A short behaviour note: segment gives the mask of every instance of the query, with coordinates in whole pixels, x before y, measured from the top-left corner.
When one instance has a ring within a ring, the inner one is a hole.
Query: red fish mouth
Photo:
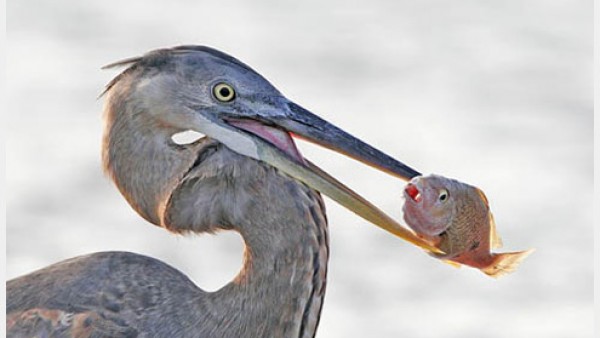
[[[406,195],[411,199],[416,202],[419,202],[422,198],[422,196],[420,192],[416,186],[414,184],[410,183],[406,185],[405,191]]]

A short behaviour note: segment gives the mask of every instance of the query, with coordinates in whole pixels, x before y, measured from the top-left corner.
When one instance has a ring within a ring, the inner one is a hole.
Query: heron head
[[[219,141],[238,153],[270,164],[323,193],[376,224],[418,245],[432,249],[411,234],[358,195],[302,157],[296,146],[292,136],[296,136],[344,154],[405,180],[420,175],[417,171],[394,159],[287,99],[267,80],[244,63],[226,54],[204,46],[181,46],[176,48],[156,50],[141,57],[118,62],[106,67],[130,65],[128,69],[109,84],[106,91],[109,96],[118,95],[127,105],[136,107],[133,114],[143,113],[146,123],[166,134],[189,130],[201,133]]]

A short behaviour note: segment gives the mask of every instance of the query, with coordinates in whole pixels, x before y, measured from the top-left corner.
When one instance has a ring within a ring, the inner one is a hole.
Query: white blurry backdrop
[[[177,237],[140,219],[102,174],[99,160],[102,100],[95,99],[117,71],[100,71],[102,65],[154,49],[181,44],[206,44],[233,54],[263,74],[290,98],[382,150],[420,170],[455,177],[481,187],[489,197],[506,250],[537,249],[514,274],[495,281],[470,268],[452,269],[327,200],[331,232],[331,254],[328,290],[318,336],[327,337],[592,337],[593,279],[592,199],[593,195],[592,1],[316,1],[54,1],[12,0],[7,5],[8,31],[7,194],[7,276],[12,278],[69,257],[97,251],[124,250],[150,255],[175,265],[205,289],[216,290],[236,274],[241,262],[242,240],[236,235]],[[303,154],[400,220],[402,182],[323,149],[302,144]]]

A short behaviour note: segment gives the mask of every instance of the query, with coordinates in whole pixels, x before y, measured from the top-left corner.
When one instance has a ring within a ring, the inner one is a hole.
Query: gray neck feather
[[[225,334],[227,328],[236,328],[238,336],[312,337],[317,327],[325,289],[328,254],[328,236],[324,208],[320,196],[311,189],[280,173],[277,169],[237,154],[213,141],[205,141],[203,159],[186,175],[172,195],[165,216],[165,227],[178,232],[210,232],[220,229],[232,229],[241,233],[246,245],[243,268],[234,280],[223,288],[209,296],[211,306],[223,321],[231,324],[224,327],[215,327],[217,337]],[[249,330],[258,330],[249,335]]]
[[[195,332],[220,337],[251,336],[256,337],[312,337],[317,329],[325,289],[328,254],[328,234],[324,206],[319,194],[266,164],[238,155],[216,141],[204,139],[187,146],[178,146],[171,141],[171,135],[178,130],[168,129],[127,105],[111,107],[111,102],[123,102],[127,100],[108,98],[107,103],[103,158],[106,171],[135,210],[150,222],[178,233],[195,232],[213,232],[222,229],[238,231],[245,241],[244,265],[236,278],[221,289],[212,293],[199,292],[197,300],[198,310],[189,321],[198,324],[188,329]],[[110,95],[126,95],[114,90]]]
[[[102,158],[105,171],[111,178],[132,207],[143,217],[151,223],[161,226],[164,212],[164,204],[183,175],[193,164],[195,159],[193,147],[181,147],[171,141],[171,135],[175,134],[178,130],[167,127],[151,115],[140,111],[140,107],[132,102],[129,91],[119,91],[120,85],[108,93],[105,110],[105,124],[103,141]]]

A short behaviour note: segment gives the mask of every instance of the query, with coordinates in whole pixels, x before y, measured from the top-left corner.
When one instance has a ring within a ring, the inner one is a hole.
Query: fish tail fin
[[[497,278],[512,272],[516,269],[523,260],[535,250],[530,248],[529,250],[517,252],[502,253],[494,254],[494,258],[493,263],[486,267],[480,270],[491,277]]]

